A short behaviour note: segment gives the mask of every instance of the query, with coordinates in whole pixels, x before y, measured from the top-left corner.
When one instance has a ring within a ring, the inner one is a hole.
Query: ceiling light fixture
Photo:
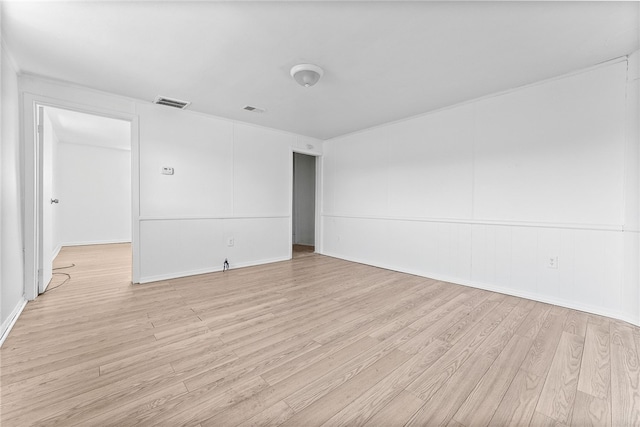
[[[293,66],[290,72],[292,77],[296,80],[296,82],[305,87],[310,87],[314,85],[318,82],[320,78],[323,74],[323,69],[316,65],[310,64],[301,64]]]

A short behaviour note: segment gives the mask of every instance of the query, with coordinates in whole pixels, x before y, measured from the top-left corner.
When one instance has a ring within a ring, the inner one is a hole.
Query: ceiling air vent
[[[260,108],[253,106],[251,106],[247,105],[242,108],[245,110],[251,112],[257,113],[261,113],[265,112],[265,109]]]
[[[155,104],[163,105],[172,107],[174,108],[185,109],[191,102],[184,101],[176,99],[161,96],[157,96],[154,101]]]

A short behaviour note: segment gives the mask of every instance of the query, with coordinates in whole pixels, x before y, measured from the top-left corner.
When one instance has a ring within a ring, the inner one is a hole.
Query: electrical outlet
[[[228,237],[227,240],[227,246],[229,247],[233,247],[234,245],[234,237]]]
[[[556,256],[549,256],[547,260],[547,267],[551,269],[557,269],[558,267],[558,257]]]
[[[166,167],[162,167],[161,173],[164,175],[173,175],[174,173],[174,168],[172,167],[168,167],[164,166]]]

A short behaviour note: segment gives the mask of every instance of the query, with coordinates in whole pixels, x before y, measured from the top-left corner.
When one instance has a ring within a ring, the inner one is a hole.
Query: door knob
[[[51,199],[51,204],[55,204],[53,203],[58,204],[59,202],[59,200],[57,199]]]

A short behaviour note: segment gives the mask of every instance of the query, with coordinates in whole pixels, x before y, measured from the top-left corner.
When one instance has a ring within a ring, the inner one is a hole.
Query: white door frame
[[[42,214],[42,202],[39,198],[40,190],[39,180],[42,172],[40,159],[42,155],[38,146],[37,130],[38,122],[38,106],[51,107],[128,121],[131,125],[131,153],[132,241],[132,283],[139,283],[140,262],[139,243],[139,148],[138,115],[130,114],[78,104],[58,99],[29,93],[25,93],[23,98],[22,131],[23,150],[24,206],[24,267],[25,299],[32,300],[38,296],[39,290],[38,277],[42,262],[39,258],[40,236],[40,218]]]
[[[290,178],[289,205],[289,214],[291,219],[289,222],[289,253],[288,255],[290,260],[292,257],[292,252],[293,240],[292,236],[293,230],[293,188],[294,178],[293,169],[294,153],[298,153],[315,157],[315,213],[314,252],[322,254],[322,247],[321,216],[322,208],[321,204],[322,184],[322,154],[315,152],[296,148],[292,148],[290,155]]]

